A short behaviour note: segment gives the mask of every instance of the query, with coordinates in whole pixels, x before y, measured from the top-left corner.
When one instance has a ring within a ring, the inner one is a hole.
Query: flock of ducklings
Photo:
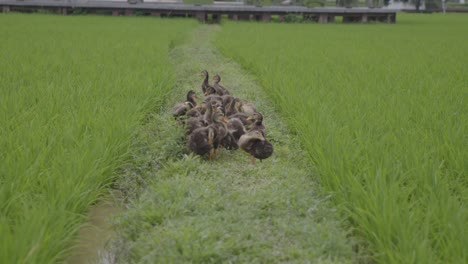
[[[266,138],[266,129],[263,123],[263,117],[252,103],[232,96],[228,89],[220,84],[221,79],[219,75],[214,75],[212,84],[209,83],[209,73],[206,70],[202,71],[203,81],[201,86],[204,96],[202,103],[197,103],[197,97],[195,91],[191,90],[187,93],[185,102],[178,103],[173,107],[172,112],[175,119],[184,126],[185,130],[188,148],[194,153],[201,156],[208,155],[209,160],[215,159],[218,153],[218,148],[223,147],[229,150],[234,150],[241,149],[250,154],[252,164],[255,164],[256,159],[265,159],[271,156],[273,152],[273,146]]]

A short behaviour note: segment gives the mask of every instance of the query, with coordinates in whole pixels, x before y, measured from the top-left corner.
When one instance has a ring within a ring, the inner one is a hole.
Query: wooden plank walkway
[[[208,5],[195,5],[179,3],[161,3],[157,2],[145,3],[132,3],[120,1],[56,0],[0,0],[0,5],[3,12],[34,12],[38,10],[45,10],[65,15],[81,11],[89,13],[94,13],[118,15],[130,15],[139,14],[163,17],[194,17],[203,22],[219,22],[222,16],[225,15],[230,19],[237,20],[243,20],[270,21],[272,16],[278,16],[280,21],[284,21],[288,15],[293,15],[300,16],[305,20],[309,20],[323,23],[334,22],[336,17],[342,17],[343,23],[357,23],[378,22],[395,23],[397,10],[373,8],[312,8],[297,6],[270,6],[232,5],[225,4],[221,5],[214,4]]]

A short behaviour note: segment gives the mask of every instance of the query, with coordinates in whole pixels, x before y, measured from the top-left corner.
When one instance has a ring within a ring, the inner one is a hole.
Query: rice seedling
[[[344,216],[348,217],[355,229],[355,234],[365,239],[364,249],[371,253],[375,261],[383,263],[464,263],[468,262],[466,224],[468,219],[467,198],[467,123],[467,70],[468,52],[459,44],[467,42],[467,16],[454,14],[426,16],[400,14],[396,25],[300,25],[241,23],[225,23],[215,43],[225,55],[239,62],[259,77],[263,88],[269,95],[292,129],[299,135],[321,184],[332,193],[334,202]]]
[[[77,230],[83,222],[87,208],[103,194],[115,177],[115,171],[125,158],[129,150],[132,134],[144,119],[147,112],[162,105],[173,83],[173,71],[168,65],[169,48],[196,24],[191,21],[165,20],[142,18],[91,17],[64,17],[60,16],[7,14],[0,16],[2,40],[0,44],[0,242],[0,263],[51,263],[63,260],[71,246]]]

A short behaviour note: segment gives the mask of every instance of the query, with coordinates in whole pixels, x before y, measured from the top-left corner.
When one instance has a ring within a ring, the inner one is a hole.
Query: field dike
[[[111,250],[115,256],[112,262],[121,263],[209,263],[213,262],[264,263],[352,263],[366,260],[354,251],[356,243],[343,228],[344,224],[329,204],[328,197],[320,191],[314,176],[297,139],[287,128],[252,75],[246,72],[236,63],[221,56],[210,42],[222,27],[214,25],[201,25],[181,44],[172,46],[171,59],[178,78],[171,93],[167,95],[167,105],[150,115],[135,136],[135,151],[123,170],[124,177],[116,184],[127,201],[128,207],[114,222],[118,236],[112,243]],[[273,143],[275,151],[271,157],[251,166],[249,155],[239,150],[235,151],[221,150],[217,159],[212,161],[190,154],[186,147],[183,132],[170,115],[170,110],[175,103],[183,101],[188,90],[196,90],[200,102],[203,97],[200,86],[202,79],[200,72],[205,69],[212,75],[218,73],[222,78],[221,83],[230,90],[231,94],[254,103],[259,111],[263,113],[268,139]]]

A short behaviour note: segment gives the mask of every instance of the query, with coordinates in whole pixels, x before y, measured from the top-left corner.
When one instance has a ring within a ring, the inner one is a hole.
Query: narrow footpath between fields
[[[349,238],[342,222],[328,202],[328,196],[321,192],[299,143],[283,123],[252,75],[242,69],[240,65],[220,55],[211,42],[221,27],[216,25],[200,25],[183,44],[173,47],[171,57],[176,73],[176,82],[172,91],[167,97],[167,106],[150,116],[135,138],[136,151],[124,170],[124,177],[118,184],[128,201],[128,209],[116,221],[118,239],[111,244],[117,263],[229,263],[233,262],[244,263],[354,263],[360,259],[353,250],[355,242]],[[221,84],[228,88],[232,95],[252,102],[263,115],[268,138],[274,144],[274,154],[269,158],[251,166],[249,156],[241,150],[232,151],[222,149],[214,161],[189,154],[186,147],[182,130],[172,118],[170,111],[174,104],[183,100],[189,89],[196,90],[200,102],[203,98],[200,86],[202,82],[201,71],[206,69],[210,74],[210,79],[216,73],[222,77]]]

